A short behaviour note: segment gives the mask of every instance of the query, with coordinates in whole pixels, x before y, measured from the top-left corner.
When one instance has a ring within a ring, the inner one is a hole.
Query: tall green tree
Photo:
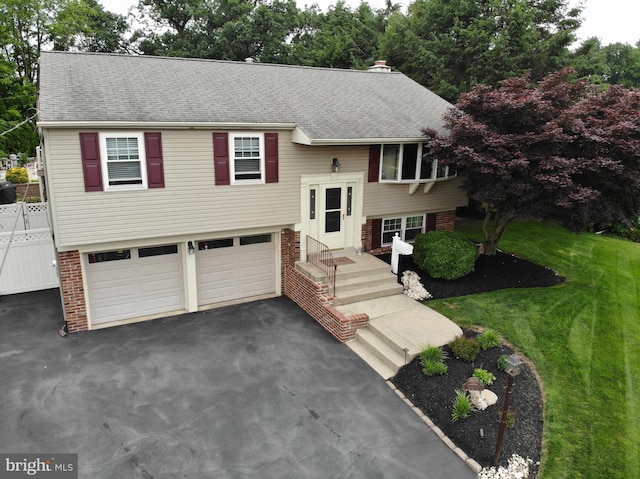
[[[450,101],[455,101],[461,93],[470,91],[478,83],[496,86],[505,78],[530,73],[532,79],[537,80],[563,66],[569,47],[575,39],[574,32],[579,26],[580,8],[569,9],[565,0],[417,0],[409,6],[407,15],[398,12],[391,17],[387,31],[382,42],[382,53],[391,64],[423,85]]]
[[[605,226],[615,223],[629,225],[637,219],[640,206],[640,90],[615,86],[603,92],[591,89],[586,80],[572,81],[572,71],[564,69],[547,77],[537,85],[532,85],[527,77],[508,79],[498,88],[481,85],[461,96],[454,109],[444,119],[450,134],[446,137],[437,135],[434,131],[424,130],[431,143],[431,154],[463,174],[463,187],[470,198],[484,204],[485,214],[483,251],[493,255],[507,227],[517,217],[533,217],[545,220],[556,220],[571,230],[585,230],[593,224]]]
[[[391,13],[398,11],[399,7],[388,2],[384,9],[373,10],[367,2],[363,2],[353,11],[344,1],[340,0],[324,13],[312,7],[307,9],[304,13],[305,25],[292,40],[293,46],[293,63],[312,66],[363,69],[373,64],[375,60],[380,59],[380,41],[386,29]]]

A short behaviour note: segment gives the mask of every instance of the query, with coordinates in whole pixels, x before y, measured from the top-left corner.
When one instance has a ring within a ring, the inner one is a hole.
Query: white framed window
[[[265,163],[264,136],[260,133],[234,133],[229,135],[230,165],[231,177],[233,183],[264,183],[265,179],[264,175]]]
[[[382,224],[381,240],[382,246],[388,246],[392,244],[393,238],[397,232],[401,240],[412,243],[418,234],[425,233],[426,215],[422,214],[417,215],[403,216],[383,219]]]
[[[138,189],[147,188],[146,160],[145,153],[144,138],[142,133],[100,133],[100,153],[102,165],[103,184],[106,190]]]
[[[427,148],[425,143],[405,143],[403,144],[385,144],[381,145],[380,173],[379,180],[382,182],[411,182],[429,180],[443,179],[449,177],[449,167],[443,166],[438,166],[438,161],[434,159],[429,159],[426,154]],[[451,176],[455,176],[454,172]]]

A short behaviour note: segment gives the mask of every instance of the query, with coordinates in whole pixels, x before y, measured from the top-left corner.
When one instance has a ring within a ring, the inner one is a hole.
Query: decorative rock
[[[471,377],[467,379],[467,381],[462,385],[462,389],[465,391],[481,391],[485,389],[485,388],[484,384],[477,378],[475,377]]]
[[[411,298],[416,300],[421,301],[432,298],[432,296],[424,287],[420,281],[420,278],[418,274],[412,271],[407,270],[403,274],[401,281],[404,287],[404,294]]]
[[[498,399],[498,396],[490,390],[485,389],[480,391],[476,390],[470,390],[469,392],[471,401],[474,406],[479,410],[484,410],[488,407],[496,403]]]

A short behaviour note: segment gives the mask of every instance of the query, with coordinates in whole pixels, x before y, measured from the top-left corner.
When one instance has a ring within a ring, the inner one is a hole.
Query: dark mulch
[[[511,354],[515,351],[506,344],[500,347],[482,351],[473,363],[465,362],[454,357],[447,345],[444,348],[450,357],[446,362],[449,369],[446,375],[427,377],[422,372],[422,365],[419,357],[405,367],[392,379],[393,383],[459,447],[483,466],[492,466],[499,429],[499,421],[505,398],[508,375],[496,367],[499,356]],[[437,299],[509,288],[544,287],[561,284],[565,279],[552,270],[504,252],[500,252],[494,256],[480,256],[475,271],[466,277],[455,281],[433,279],[416,267],[410,257],[403,257],[400,263],[400,270],[411,269],[419,274],[426,289]],[[541,454],[543,426],[543,394],[534,370],[529,365],[524,364],[520,375],[515,378],[510,410],[515,413],[515,427],[506,429],[499,465],[505,465],[513,453],[533,460],[530,477],[536,477]],[[497,379],[489,389],[498,395],[498,403],[482,411],[474,411],[468,418],[454,422],[451,418],[455,389],[460,389],[465,381],[472,376],[475,368],[482,368],[491,371]],[[466,336],[475,336],[477,332],[465,330]]]

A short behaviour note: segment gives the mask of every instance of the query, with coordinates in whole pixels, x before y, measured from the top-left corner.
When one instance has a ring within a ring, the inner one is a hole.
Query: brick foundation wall
[[[286,266],[295,267],[295,263],[300,260],[300,233],[287,228],[281,231],[281,290],[284,294],[285,290]]]
[[[441,212],[437,213],[436,220],[436,230],[450,231],[454,230],[456,216],[455,211],[447,211],[445,212]]]
[[[354,339],[357,330],[366,326],[369,318],[365,313],[346,316],[333,307],[333,298],[329,293],[327,284],[314,282],[292,266],[285,266],[285,294],[296,303],[335,337],[341,342],[345,342]]]
[[[88,330],[88,322],[83,283],[80,255],[78,251],[58,252],[58,262],[60,270],[61,287],[63,299],[63,306],[67,323],[67,328],[69,333]]]

